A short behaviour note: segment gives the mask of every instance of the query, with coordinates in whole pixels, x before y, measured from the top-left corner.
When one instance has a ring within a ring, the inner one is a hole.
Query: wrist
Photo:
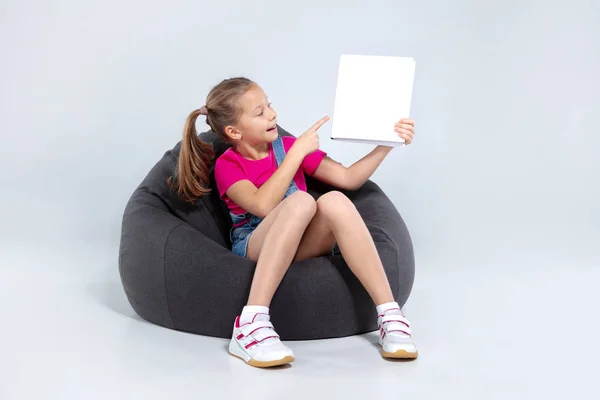
[[[301,164],[304,159],[305,155],[299,148],[294,148],[293,145],[287,153],[286,158],[288,157],[298,164]]]
[[[293,145],[288,152],[288,156],[289,154],[293,159],[298,161],[300,162],[305,158],[306,154],[298,148],[295,148]]]

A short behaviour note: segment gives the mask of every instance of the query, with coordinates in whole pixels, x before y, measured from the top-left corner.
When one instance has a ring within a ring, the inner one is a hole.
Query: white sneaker
[[[279,336],[275,331],[268,315],[260,313],[255,315],[253,321],[240,326],[240,317],[238,316],[235,321],[232,338],[229,345],[229,353],[243,360],[248,364],[255,367],[270,367],[284,365],[294,361],[293,352],[279,340]]]
[[[378,322],[379,331],[380,335],[379,339],[379,343],[382,349],[382,356],[386,358],[392,358],[415,359],[419,355],[415,344],[411,337],[410,323],[406,317],[402,315],[401,311],[397,314],[393,314],[379,315]]]

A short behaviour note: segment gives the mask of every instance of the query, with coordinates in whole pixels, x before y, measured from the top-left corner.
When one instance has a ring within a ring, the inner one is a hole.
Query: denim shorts
[[[252,233],[260,223],[262,219],[249,213],[239,215],[231,214],[232,220],[234,225],[230,231],[230,237],[232,244],[232,252],[241,257],[246,257],[248,244],[250,237]],[[239,226],[234,226],[239,224],[243,224]]]

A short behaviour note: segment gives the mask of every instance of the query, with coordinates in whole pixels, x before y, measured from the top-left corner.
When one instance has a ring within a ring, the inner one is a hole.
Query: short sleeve
[[[219,157],[216,162],[214,171],[215,179],[220,197],[222,198],[230,187],[235,183],[241,180],[247,179],[246,175],[242,169],[236,157],[228,150]]]
[[[314,152],[310,154],[305,157],[302,163],[302,168],[306,174],[312,176],[315,172],[319,166],[323,159],[327,154],[327,153],[319,149]],[[283,136],[284,147],[287,152],[291,148],[297,138],[290,136]]]

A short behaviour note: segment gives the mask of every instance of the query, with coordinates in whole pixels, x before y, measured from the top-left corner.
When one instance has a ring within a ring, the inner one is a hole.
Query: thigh
[[[305,192],[298,191],[282,200],[259,224],[251,234],[248,242],[247,253],[247,257],[254,261],[257,261],[265,238],[277,218],[281,212],[281,210],[291,204],[297,205],[302,202],[306,201],[307,203],[314,200],[311,195]]]

